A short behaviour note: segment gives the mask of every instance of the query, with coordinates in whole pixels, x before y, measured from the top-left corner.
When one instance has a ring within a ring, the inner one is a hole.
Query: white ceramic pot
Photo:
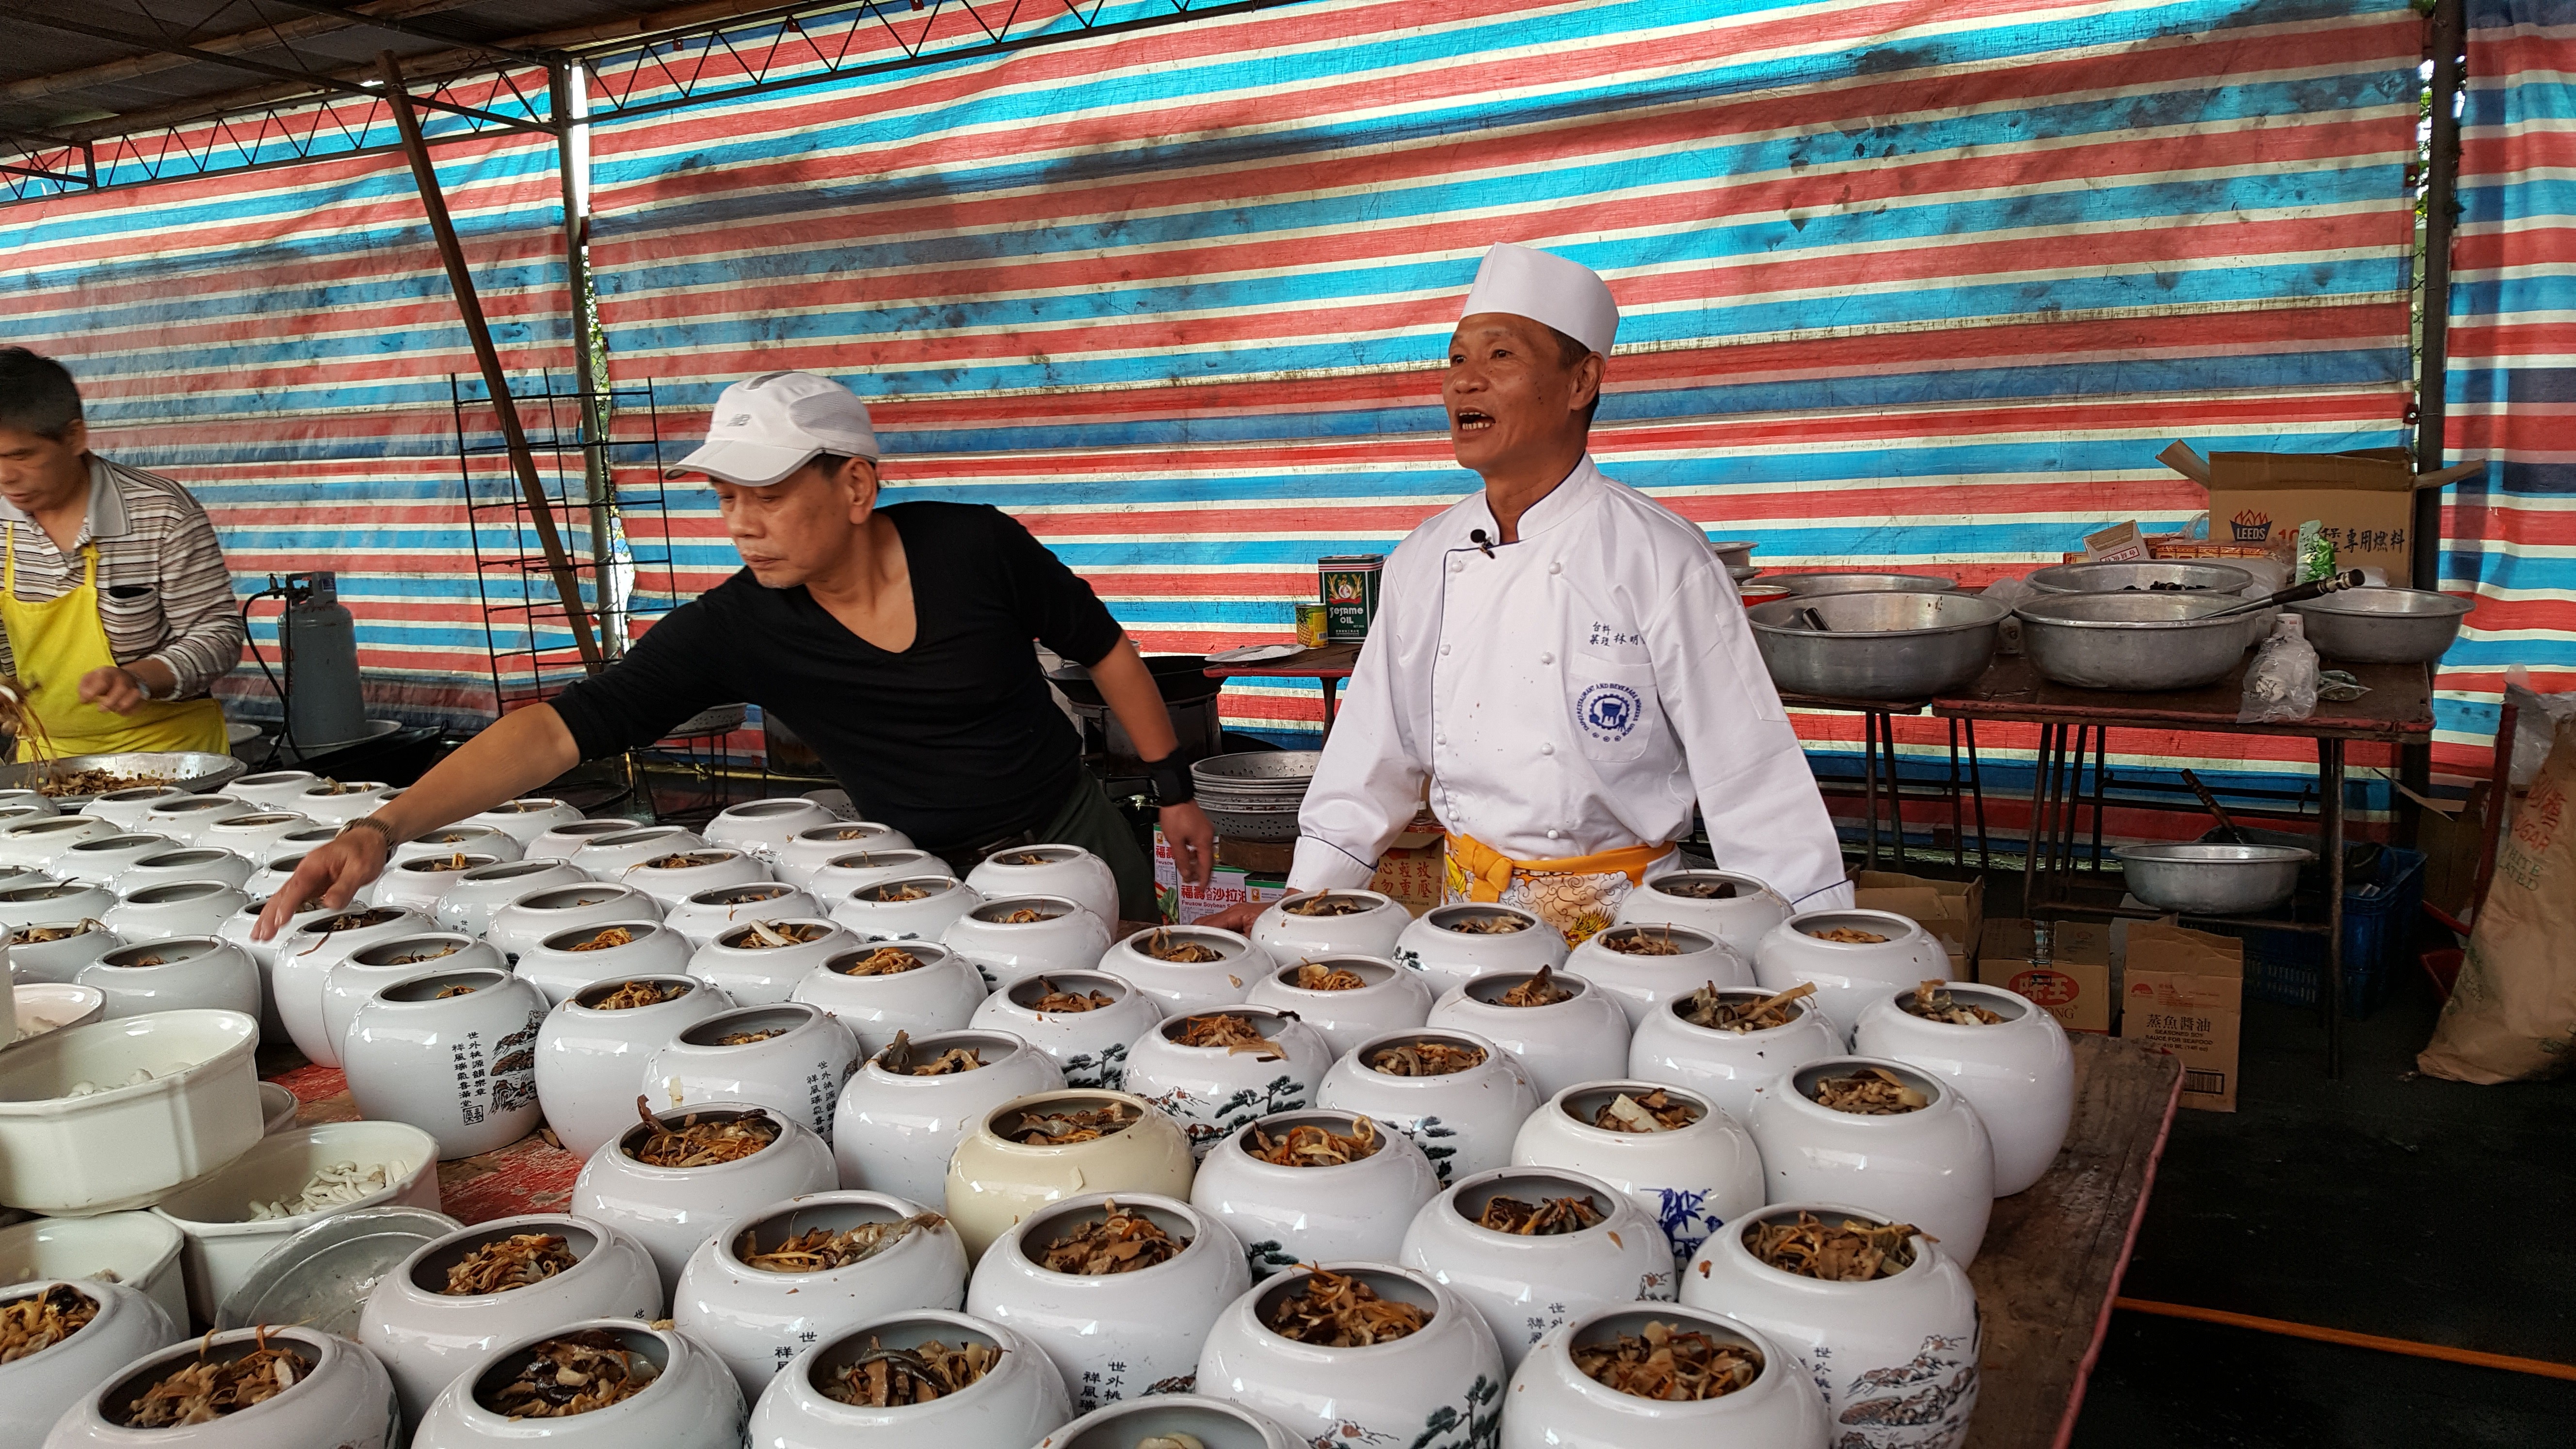
[[[959,1142],[950,1156],[944,1187],[945,1210],[973,1257],[979,1257],[1000,1234],[1048,1204],[1092,1192],[1123,1197],[1140,1192],[1186,1199],[1195,1169],[1187,1138],[1177,1123],[1136,1096],[1100,1090],[1080,1089],[1036,1094],[996,1107]],[[1123,1126],[1093,1140],[1035,1145],[1023,1141],[1031,1117],[1103,1110],[1114,1105],[1130,1115]]]
[[[692,1253],[673,1293],[674,1328],[714,1351],[732,1370],[747,1401],[757,1401],[777,1373],[802,1351],[855,1325],[907,1309],[956,1310],[965,1297],[967,1262],[962,1242],[944,1221],[910,1230],[866,1259],[838,1268],[796,1273],[752,1266],[746,1259],[812,1231],[840,1232],[869,1224],[895,1223],[924,1211],[915,1201],[876,1192],[838,1191],[807,1195],[765,1207],[715,1232]]]
[[[254,897],[217,927],[215,936],[249,955],[259,969],[262,998],[259,1016],[263,1040],[274,1041],[291,1039],[275,1003],[274,971],[277,954],[285,939],[307,924],[335,913],[317,906],[291,915],[278,934],[265,941],[253,940],[251,934],[270,897]]]
[[[1392,1032],[1370,1039],[1333,1062],[1318,1093],[1318,1106],[1364,1114],[1415,1139],[1444,1185],[1508,1163],[1517,1130],[1542,1101],[1532,1081],[1516,1060],[1488,1039],[1463,1031],[1424,1028]],[[1394,1075],[1371,1064],[1383,1053],[1426,1041],[1478,1052],[1475,1065],[1447,1074],[1423,1076]]]
[[[23,803],[0,803],[0,826],[23,823],[61,813],[51,808],[43,808]]]
[[[540,1115],[534,1087],[534,1042],[547,1010],[542,992],[499,969],[472,968],[433,970],[381,988],[359,1007],[345,1036],[343,1069],[359,1112],[371,1118],[412,1123],[438,1139],[441,1159],[472,1156],[508,1145],[536,1129]],[[469,988],[464,995],[441,996],[455,988]]]
[[[259,969],[247,955],[213,937],[194,936],[112,949],[78,974],[77,983],[98,988],[104,999],[104,1019],[127,1017],[158,1011],[196,1009],[232,1010],[257,1018],[261,1001]]]
[[[1949,1080],[1974,1109],[1994,1144],[1996,1196],[2011,1196],[2033,1185],[2048,1171],[2065,1139],[2073,1103],[2072,1049],[2057,1018],[2025,998],[2002,987],[1954,982],[1947,990],[1956,1002],[1989,1010],[2006,1019],[1996,1024],[1968,1025],[1925,1019],[1902,1009],[1903,992],[1865,1008],[1855,1029],[1855,1050],[1863,1055],[1904,1061]]]
[[[491,856],[494,861],[520,859],[524,850],[516,837],[491,825],[468,821],[450,825],[396,845],[388,857],[389,863],[398,864],[418,859],[459,854]]]
[[[847,881],[834,894],[874,880],[921,874],[926,870],[946,874],[948,868],[929,854],[911,847],[907,838],[885,826],[866,822],[847,822],[802,831],[785,843],[771,867],[778,878],[818,892],[832,888],[833,882]]]
[[[0,888],[0,923],[13,929],[38,923],[75,922],[86,919],[104,920],[108,912],[119,904],[118,898],[104,886],[57,881]]]
[[[531,1444],[558,1449],[741,1449],[747,1410],[737,1384],[715,1355],[685,1336],[622,1317],[604,1317],[557,1324],[504,1342],[440,1390],[422,1415],[413,1444],[419,1449],[490,1449]],[[482,1399],[522,1371],[531,1350],[549,1338],[587,1331],[606,1333],[653,1369],[652,1382],[631,1397],[588,1413],[564,1417],[512,1419],[492,1410]]]
[[[1785,1348],[1757,1328],[1710,1311],[1673,1305],[1601,1306],[1582,1315],[1533,1351],[1512,1377],[1499,1442],[1503,1449],[1705,1449],[1711,1444],[1766,1449],[1828,1449],[1829,1432],[1824,1406],[1811,1383],[1793,1369]],[[1643,1335],[1651,1322],[1749,1349],[1761,1366],[1751,1384],[1714,1399],[1671,1403],[1624,1393],[1594,1380],[1574,1365],[1573,1347]],[[1852,1434],[1839,1441],[1854,1448],[1892,1442],[1873,1434]]]
[[[392,865],[367,888],[370,903],[432,914],[445,894],[471,869],[499,863],[502,858],[487,852],[458,852],[414,857]]]
[[[285,889],[309,849],[290,847],[281,842],[277,849],[262,860],[242,888],[254,900],[265,900]],[[363,888],[352,896],[351,905],[364,905],[366,892]]]
[[[388,1369],[407,1420],[417,1423],[439,1391],[486,1356],[499,1343],[542,1333],[566,1322],[599,1317],[649,1319],[658,1316],[665,1297],[653,1261],[636,1239],[603,1224],[563,1214],[529,1214],[478,1223],[422,1245],[377,1282],[364,1301],[355,1335]],[[575,1262],[542,1280],[497,1292],[449,1294],[448,1271],[483,1246],[523,1234],[558,1237]]]
[[[1620,1076],[1624,1072],[1629,1036],[1627,1017],[1617,1001],[1581,977],[1558,973],[1550,979],[1571,995],[1551,1004],[1522,1007],[1499,1004],[1503,996],[1532,978],[1528,973],[1500,972],[1451,986],[1431,1009],[1426,1025],[1470,1032],[1494,1042],[1513,1055],[1544,1098],[1577,1083]]]
[[[990,990],[1036,975],[1095,968],[1111,946],[1108,928],[1089,910],[1069,898],[1031,895],[986,899],[952,921],[940,935],[942,943],[977,965]],[[1014,922],[1010,916],[1033,912],[1038,919]]]
[[[140,786],[96,796],[76,813],[106,820],[124,830],[134,830],[150,807],[164,800],[181,798],[190,793],[173,786]],[[57,814],[58,809],[49,798],[40,797],[44,808],[37,813],[43,815]],[[13,796],[9,803],[13,806],[24,803]]]
[[[270,1136],[299,1124],[301,1101],[292,1090],[280,1083],[263,1080],[259,1088],[263,1109],[263,1132]]]
[[[523,858],[534,860],[570,860],[579,849],[595,840],[636,830],[639,822],[620,818],[576,819],[551,825],[523,844]]]
[[[1676,1267],[1687,1264],[1707,1236],[1763,1204],[1766,1184],[1760,1154],[1745,1129],[1705,1097],[1682,1088],[1633,1080],[1584,1084],[1559,1093],[1524,1122],[1512,1149],[1514,1165],[1566,1169],[1599,1179],[1627,1195],[1648,1218],[1658,1223],[1671,1247]],[[1643,1098],[1658,1091],[1692,1118],[1684,1127],[1641,1132],[1614,1130],[1595,1125],[1617,1097]]]
[[[1210,1449],[1307,1449],[1303,1439],[1272,1418],[1224,1400],[1192,1394],[1161,1394],[1109,1403],[1057,1429],[1038,1442],[1037,1449],[1127,1449],[1153,1438],[1171,1442],[1183,1434]]]
[[[1246,1018],[1261,1038],[1277,1046],[1281,1056],[1258,1050],[1181,1045],[1177,1040],[1197,1017],[1171,1017],[1131,1043],[1127,1061],[1126,1088],[1171,1116],[1189,1134],[1194,1154],[1203,1159],[1225,1138],[1260,1118],[1313,1106],[1325,1072],[1334,1060],[1321,1035],[1289,1014],[1272,1008],[1241,1006],[1207,1014]]]
[[[19,924],[8,930],[6,956],[11,977],[18,984],[75,982],[80,971],[122,943],[118,937],[97,921],[77,918],[67,921]],[[45,941],[23,939],[38,930],[68,931],[72,934]]]
[[[38,866],[0,866],[0,891],[12,890],[32,886],[60,883],[61,878]]]
[[[295,810],[334,828],[373,812],[395,788],[384,782],[335,782],[324,780],[311,784],[289,801],[271,802],[270,808]]]
[[[1262,911],[1247,935],[1283,964],[1341,954],[1393,958],[1394,945],[1413,918],[1405,906],[1378,892],[1353,888],[1288,895]],[[1363,902],[1366,908],[1348,914],[1306,915],[1296,908],[1323,896]]]
[[[1096,968],[1130,983],[1136,990],[1155,998],[1164,1016],[1196,1014],[1244,1002],[1256,983],[1275,967],[1267,953],[1236,933],[1208,927],[1184,926],[1154,928],[1123,938],[1099,956]],[[1202,962],[1168,960],[1165,954],[1194,954],[1198,951],[1214,951],[1220,959]]]
[[[263,812],[260,807],[230,796],[213,794],[192,795],[156,802],[145,810],[139,826],[140,830],[164,834],[189,845],[195,844],[200,833],[209,825],[218,821]]]
[[[824,914],[820,905],[810,894],[779,881],[757,881],[694,891],[671,909],[664,922],[687,941],[693,951],[705,947],[719,934],[751,920],[810,919]]]
[[[510,836],[525,851],[526,846],[550,828],[583,819],[578,810],[562,800],[550,797],[523,797],[494,806],[469,817],[469,823],[490,827]]]
[[[440,929],[484,935],[494,913],[524,896],[543,890],[586,884],[587,876],[564,861],[521,859],[474,867],[454,877],[430,912]]]
[[[350,1340],[299,1326],[233,1329],[188,1342],[130,1363],[67,1411],[44,1441],[48,1449],[130,1449],[142,1445],[166,1445],[173,1449],[278,1449],[282,1446],[335,1446],[339,1449],[396,1449],[399,1425],[390,1379],[371,1353]],[[208,1359],[227,1362],[262,1347],[292,1349],[310,1365],[291,1387],[269,1399],[201,1423],[149,1430],[124,1427],[124,1406],[183,1365]]]
[[[1672,1001],[1640,1022],[1631,1040],[1627,1071],[1632,1077],[1684,1087],[1702,1094],[1740,1123],[1752,1109],[1755,1088],[1778,1074],[1843,1053],[1839,1032],[1816,1007],[1811,997],[1790,1004],[1791,1018],[1786,1025],[1741,1033],[1699,1025],[1683,1018],[1680,1003]],[[1726,1003],[1760,1002],[1775,994],[1766,988],[1720,988],[1719,998]]]
[[[10,991],[16,1014],[16,1042],[74,1026],[92,1024],[104,1018],[104,995],[95,988],[69,983],[39,982],[14,985]]]
[[[828,810],[806,799],[790,797],[753,801],[727,808],[710,820],[703,833],[710,843],[733,848],[765,864],[775,860],[783,847],[801,831],[838,826],[838,818]]]
[[[1624,898],[1617,924],[1686,927],[1715,937],[1748,962],[1754,959],[1763,938],[1794,912],[1786,897],[1753,876],[1719,870],[1682,870],[1655,877]]]
[[[666,1287],[676,1285],[688,1258],[707,1237],[741,1216],[785,1199],[834,1189],[836,1178],[829,1146],[802,1123],[802,1113],[790,1116],[749,1104],[706,1104],[654,1113],[658,1121],[675,1128],[690,1119],[720,1121],[755,1114],[780,1126],[779,1139],[746,1157],[699,1167],[660,1167],[638,1161],[630,1153],[646,1136],[641,1120],[592,1152],[575,1182],[567,1212],[626,1232],[647,1248]]]
[[[33,809],[42,814],[60,813],[52,799],[40,790],[29,788],[0,789],[0,809],[23,807]]]
[[[232,852],[255,864],[264,861],[287,835],[316,827],[311,818],[290,811],[256,810],[250,813],[232,816],[207,823],[198,835],[198,844]]]
[[[1041,1349],[1013,1330],[959,1313],[915,1309],[874,1317],[811,1349],[775,1378],[754,1411],[748,1439],[764,1449],[822,1449],[864,1443],[874,1449],[1025,1449],[1072,1416],[1062,1381]],[[957,1393],[920,1404],[881,1408],[848,1405],[826,1396],[816,1384],[874,1348],[903,1349],[934,1341],[953,1347],[975,1342],[1000,1350],[998,1360],[982,1378]]]
[[[802,872],[798,883],[820,900],[835,905],[857,889],[882,883],[928,876],[943,877],[949,874],[948,864],[928,852],[915,849],[864,849],[844,851]]]
[[[1825,1394],[1828,1416],[1838,1430],[1898,1449],[1956,1449],[1965,1439],[1978,1391],[1980,1331],[1975,1292],[1957,1263],[1918,1233],[1910,1239],[1914,1260],[1890,1275],[1860,1282],[1830,1281],[1787,1272],[1756,1258],[1743,1238],[1762,1223],[1811,1213],[1830,1226],[1854,1219],[1882,1228],[1887,1219],[1836,1204],[1786,1203],[1759,1210],[1710,1238],[1681,1282],[1684,1306],[1719,1311],[1768,1335]]]
[[[1279,966],[1257,979],[1243,999],[1248,1003],[1292,1011],[1318,1031],[1336,1057],[1375,1037],[1424,1025],[1437,993],[1423,975],[1378,958],[1347,956]],[[1320,968],[1326,979],[1358,978],[1359,984],[1326,989],[1297,985],[1301,969]]]
[[[855,1038],[847,1028],[817,1008],[799,1004],[744,1005],[680,1029],[647,1059],[641,1088],[658,1109],[713,1102],[753,1103],[790,1116],[830,1141],[838,1094],[860,1059]],[[728,1044],[726,1038],[754,1038]]]
[[[1348,1261],[1394,1262],[1414,1213],[1443,1189],[1438,1176],[1412,1138],[1353,1113],[1310,1108],[1273,1115],[1228,1136],[1203,1159],[1192,1186],[1192,1205],[1225,1227],[1242,1245],[1252,1277],[1263,1278],[1301,1262]],[[1366,1121],[1377,1147],[1367,1155],[1341,1164],[1282,1166],[1254,1155],[1256,1132],[1278,1143],[1299,1127],[1317,1127],[1339,1136],[1353,1136]]]
[[[1339,1348],[1290,1340],[1266,1326],[1280,1299],[1304,1293],[1313,1270],[1304,1267],[1281,1273],[1233,1300],[1213,1325],[1199,1363],[1196,1391],[1225,1399],[1272,1418],[1310,1444],[1402,1445],[1414,1449],[1474,1449],[1494,1442],[1507,1370],[1492,1333],[1480,1316],[1457,1295],[1421,1273],[1379,1264],[1324,1264],[1357,1279],[1382,1298],[1410,1303],[1430,1313],[1423,1328],[1401,1338],[1367,1346]]]
[[[621,924],[640,926],[660,923],[663,913],[658,902],[629,886],[595,882],[529,889],[492,911],[482,934],[514,967],[519,957],[549,937],[571,930]]]
[[[1397,1261],[1438,1281],[1474,1307],[1494,1331],[1507,1366],[1516,1367],[1543,1336],[1591,1308],[1675,1296],[1675,1266],[1661,1229],[1627,1195],[1596,1177],[1561,1169],[1512,1166],[1466,1177],[1420,1208],[1407,1230]],[[1561,1234],[1523,1235],[1482,1227],[1478,1220],[1496,1196],[1530,1203],[1571,1197],[1586,1200],[1603,1218],[1589,1228]]]
[[[11,1279],[12,1286],[0,1289],[0,1302],[13,1302],[65,1287],[96,1305],[94,1315],[82,1328],[49,1347],[0,1365],[0,1441],[21,1449],[49,1443],[48,1432],[64,1415],[130,1363],[180,1340],[184,1332],[183,1320],[175,1322],[150,1296],[129,1285],[55,1277],[33,1280]]]
[[[340,1066],[340,1037],[328,1031],[322,1007],[323,993],[333,970],[357,951],[382,942],[431,932],[432,922],[419,912],[387,908],[353,908],[327,914],[279,935],[268,974],[271,994],[281,1021],[299,1050],[311,1061],[322,1066]]]
[[[1564,969],[1589,981],[1622,1006],[1632,1030],[1649,1014],[1667,1002],[1708,986],[1737,987],[1754,985],[1751,964],[1714,936],[1687,927],[1659,926],[1615,926],[1591,936],[1571,953]],[[1678,954],[1643,954],[1646,949],[1673,948]]]
[[[1040,844],[998,852],[972,868],[964,883],[989,899],[1030,896],[1044,896],[1073,900],[1112,929],[1121,920],[1116,877],[1106,862],[1085,849],[1065,844]]]
[[[135,862],[180,848],[174,838],[156,833],[124,833],[80,841],[61,852],[52,865],[61,880],[77,884],[107,886]]]
[[[151,1211],[180,1231],[185,1239],[182,1261],[188,1296],[199,1318],[212,1322],[220,1305],[247,1280],[254,1265],[293,1234],[326,1218],[370,1207],[405,1206],[436,1212],[441,1208],[436,1140],[424,1131],[395,1121],[359,1121],[324,1124],[267,1135],[234,1162],[162,1199]],[[293,1203],[317,1173],[341,1163],[384,1170],[384,1185],[346,1202],[276,1217],[254,1218],[259,1204]]]
[[[1011,1032],[1055,1061],[1068,1087],[1123,1088],[1129,1044],[1164,1019],[1158,1002],[1112,974],[1094,971],[1025,979],[982,998],[971,1019],[970,1026]],[[1087,1004],[1095,997],[1107,998],[1107,1005],[1085,1005],[1079,1010],[1038,1008],[1049,996],[1066,996]]]
[[[842,1186],[888,1193],[916,1202],[933,1203],[944,1199],[947,1163],[959,1140],[998,1107],[1022,1097],[1061,1090],[1065,1080],[1053,1060],[1008,1033],[972,1029],[929,1034],[910,1043],[914,1062],[926,1064],[952,1048],[976,1051],[985,1065],[971,1071],[925,1076],[889,1068],[880,1049],[843,1086],[831,1135]]]
[[[179,882],[149,886],[136,891],[99,913],[97,918],[129,943],[140,943],[214,934],[227,918],[248,903],[248,896],[237,888],[212,880]]]
[[[534,1080],[545,1119],[567,1151],[585,1159],[638,1121],[633,1099],[641,1093],[647,1059],[682,1030],[735,1007],[722,991],[692,977],[671,973],[601,981],[558,1004],[547,1015],[538,1037]],[[677,991],[669,999],[644,1006],[610,1006],[606,1004],[631,979]]]
[[[75,1280],[117,1284],[144,1293],[177,1325],[188,1322],[187,1298],[179,1262],[183,1239],[176,1228],[146,1210],[78,1218],[35,1218],[0,1229],[0,1283],[23,1283],[33,1280]]]
[[[1403,928],[1391,954],[1397,963],[1424,974],[1439,992],[1494,972],[1533,972],[1542,966],[1563,968],[1569,953],[1563,936],[1533,913],[1505,904],[1462,903],[1436,906]],[[1517,930],[1493,929],[1516,922]]]
[[[821,964],[860,944],[857,937],[831,920],[817,917],[763,918],[724,930],[690,957],[689,972],[725,988],[736,1000],[745,1004],[783,1004],[789,1001],[796,984]],[[786,944],[769,944],[773,935],[790,937]],[[812,939],[792,939],[801,934]]]
[[[1900,989],[1912,989],[1925,979],[1950,979],[1949,957],[1941,943],[1916,922],[1891,912],[1839,909],[1798,914],[1770,930],[1755,953],[1756,982],[1775,992],[1806,982],[1817,986],[1816,1003],[1848,1042],[1850,1030],[1869,1003]],[[1844,943],[1820,939],[1816,932],[1850,929],[1887,938],[1876,943]]]
[[[515,969],[520,977],[537,985],[552,1005],[560,1004],[587,986],[608,979],[686,973],[694,953],[685,939],[666,926],[641,923],[620,923],[614,926],[584,926],[550,935],[521,953]],[[590,945],[612,931],[624,930],[630,939],[624,944]]]
[[[930,871],[858,887],[828,902],[830,916],[865,940],[910,939],[942,940],[949,927],[981,903],[981,896],[941,871]]]
[[[576,848],[570,862],[602,882],[622,882],[628,871],[652,858],[703,850],[708,843],[699,834],[674,825],[633,826],[623,831],[595,836]]]
[[[236,779],[226,789],[226,794],[260,806],[274,808],[292,804],[320,778],[310,771],[290,769],[246,775]]]
[[[472,968],[505,969],[498,953],[485,943],[463,933],[433,932],[390,939],[360,948],[333,967],[324,984],[322,996],[322,1030],[326,1040],[340,1044],[345,1056],[345,1038],[359,1008],[382,988],[430,971],[450,972]]]
[[[254,1059],[258,1028],[253,1018],[231,1011],[184,1009],[58,1029],[0,1051],[0,1203],[51,1215],[85,1215],[139,1207],[237,1157],[260,1139],[263,1124]],[[72,1096],[85,1083],[97,1090]]]
[[[746,885],[769,880],[768,870],[758,859],[738,849],[711,846],[694,850],[653,856],[623,871],[622,880],[662,902],[666,909],[676,908],[698,892],[729,886]]]
[[[810,970],[791,990],[790,999],[822,1008],[852,1030],[863,1053],[871,1055],[889,1046],[898,1032],[909,1032],[916,1040],[931,1033],[952,1032],[967,1027],[986,995],[980,973],[969,963],[943,947],[925,942],[899,946],[862,943],[837,953]],[[869,961],[902,965],[898,957],[917,964],[878,974],[851,974]]]
[[[1251,1286],[1240,1244],[1225,1228],[1188,1204],[1165,1196],[1086,1194],[1048,1208],[1006,1232],[984,1253],[966,1293],[966,1312],[1019,1331],[1044,1350],[1060,1373],[1076,1412],[1088,1412],[1104,1404],[1185,1390],[1193,1381],[1207,1332],[1223,1309]],[[1112,1209],[1146,1219],[1183,1246],[1166,1261],[1123,1272],[1081,1275],[1048,1269],[1041,1264],[1053,1242],[1106,1220]]]
[[[1842,1056],[1790,1071],[1758,1087],[1746,1125],[1761,1152],[1771,1201],[1824,1201],[1846,1203],[1921,1227],[1964,1267],[1973,1263],[1986,1228],[1994,1193],[1993,1151],[1986,1128],[1949,1080],[1902,1062]],[[1858,1115],[1826,1107],[1812,1099],[1816,1081],[1827,1076],[1846,1076],[1866,1067],[1883,1068],[1931,1100],[1923,1109],[1883,1116]]]

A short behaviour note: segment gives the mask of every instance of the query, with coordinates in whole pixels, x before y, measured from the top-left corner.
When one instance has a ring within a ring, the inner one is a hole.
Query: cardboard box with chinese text
[[[1203,887],[1183,884],[1169,845],[1157,828],[1154,838],[1154,865],[1157,897],[1165,923],[1188,924],[1244,901],[1268,902],[1284,895],[1284,880],[1277,876],[1256,875],[1241,868],[1220,864],[1213,870],[1209,884]]]
[[[2138,921],[2128,928],[2120,1036],[2152,1044],[2181,1059],[2184,1073],[2181,1105],[2229,1113],[2237,1108],[2244,944],[2236,939],[2159,922]]]
[[[2115,1006],[2107,931],[2093,922],[2053,922],[2049,942],[2043,947],[2033,920],[1997,917],[1985,923],[1976,965],[1978,981],[2017,992],[2052,1013],[2067,1030],[2109,1034]]]
[[[1857,908],[1888,911],[1914,920],[1941,941],[1950,958],[1952,979],[1971,979],[1983,923],[1984,882],[1937,880],[1898,873],[1861,870],[1850,873]]]

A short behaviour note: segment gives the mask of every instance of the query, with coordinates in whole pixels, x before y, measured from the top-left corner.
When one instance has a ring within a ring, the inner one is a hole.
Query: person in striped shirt
[[[20,347],[0,348],[0,606],[0,665],[39,729],[18,729],[17,758],[35,758],[39,736],[56,755],[146,751],[228,751],[224,717],[207,689],[239,661],[245,640],[226,561],[203,507],[179,484],[91,453],[80,392],[61,364]]]

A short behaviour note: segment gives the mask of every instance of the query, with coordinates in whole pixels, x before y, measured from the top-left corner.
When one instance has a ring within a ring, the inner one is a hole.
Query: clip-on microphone
[[[1479,528],[1470,531],[1470,540],[1489,558],[1494,557],[1492,541],[1484,529]]]

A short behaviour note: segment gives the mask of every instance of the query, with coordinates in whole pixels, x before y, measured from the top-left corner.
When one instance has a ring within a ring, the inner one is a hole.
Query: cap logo
[[[752,419],[749,413],[741,413],[733,416],[727,420],[725,425],[731,427],[739,427],[747,425]]]

